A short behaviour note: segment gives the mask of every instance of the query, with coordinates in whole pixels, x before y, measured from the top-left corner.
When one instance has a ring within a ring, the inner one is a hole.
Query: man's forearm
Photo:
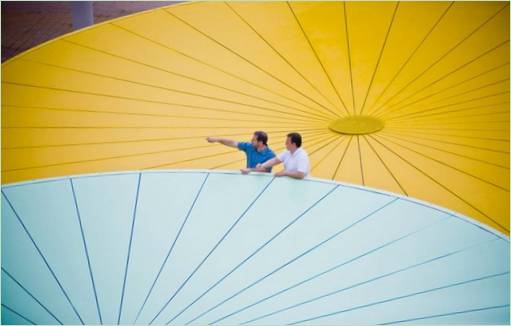
[[[220,140],[219,138],[219,142],[223,144],[224,145],[228,146],[235,147],[237,146],[237,142],[234,141],[229,139],[225,139],[221,138]]]
[[[299,171],[289,172],[286,171],[285,174],[287,176],[298,179],[303,179],[305,177],[305,173]]]
[[[257,171],[267,171],[267,169],[268,169],[281,162],[276,158],[273,158],[271,159],[260,165],[259,164],[257,168],[256,166],[256,169],[261,169]]]
[[[233,140],[222,138],[210,137],[209,136],[207,140],[210,142],[217,142],[230,147],[235,147],[235,149],[238,145],[238,142]]]
[[[251,169],[252,171],[259,172],[269,172],[269,167],[265,168],[261,166],[263,165],[260,165],[256,166],[257,167]]]

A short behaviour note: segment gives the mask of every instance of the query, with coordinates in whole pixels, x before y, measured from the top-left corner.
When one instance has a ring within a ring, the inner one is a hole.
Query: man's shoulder
[[[290,154],[289,150],[285,150],[287,151],[281,152],[281,153],[277,155],[280,160],[282,161],[286,159],[290,156]]]
[[[252,147],[251,144],[252,143],[246,142],[237,142],[237,145],[238,149],[246,151],[250,149]]]
[[[308,153],[302,148],[300,148],[299,151],[298,156],[302,158],[307,158],[308,160]]]

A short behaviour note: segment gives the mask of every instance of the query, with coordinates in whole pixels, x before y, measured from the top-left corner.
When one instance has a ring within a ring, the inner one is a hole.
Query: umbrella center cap
[[[376,132],[384,128],[384,123],[382,120],[369,116],[359,115],[357,116],[352,116],[332,121],[329,125],[329,129],[335,132],[343,134],[359,135],[364,134],[370,134]]]

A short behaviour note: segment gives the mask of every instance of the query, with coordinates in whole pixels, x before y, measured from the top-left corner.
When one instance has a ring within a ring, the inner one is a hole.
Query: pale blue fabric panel
[[[224,172],[172,170],[89,175],[3,186],[2,206],[2,281],[3,323],[80,324],[79,316],[87,324],[98,324],[100,310],[103,323],[143,324],[154,323],[199,324],[343,324],[418,323],[491,323],[504,324],[509,322],[509,242],[508,238],[469,219],[412,199],[370,189],[319,180],[297,180],[264,174],[243,175]]]
[[[248,270],[245,265],[254,266],[251,260],[264,261],[264,266],[269,266],[276,261],[281,262],[281,257],[275,252],[268,257],[268,246],[272,246],[273,242],[267,242],[277,235],[283,236],[295,232],[293,226],[302,222],[299,218],[301,214],[312,206],[330,191],[334,189],[334,185],[307,182],[295,183],[288,179],[279,178],[274,180],[261,197],[254,204],[229,235],[197,273],[195,282],[187,287],[176,300],[173,309],[167,309],[171,313],[166,315],[167,319],[161,321],[165,322],[178,313],[189,303],[202,294],[207,289],[233,270],[226,280],[232,284],[232,280],[237,280],[236,289],[243,284],[239,282],[240,275],[247,279],[249,275],[247,271],[253,271],[249,266]],[[222,283],[210,292],[213,297],[219,293],[227,293],[228,288]],[[292,245],[284,249],[291,255],[298,250]],[[284,233],[278,233],[295,220],[297,221]],[[174,320],[179,323],[186,322],[184,313],[179,319]],[[244,263],[239,268],[235,269],[242,261]],[[255,266],[261,266],[257,262]],[[202,300],[196,303],[202,303]]]
[[[460,324],[465,325],[470,324],[493,325],[509,325],[509,304],[501,306],[495,306],[475,308],[468,310],[459,311],[442,314],[437,314],[433,315],[416,317],[412,319],[394,321],[390,322],[397,325],[404,324],[429,324],[427,325],[435,324],[439,325],[454,324]]]
[[[446,218],[444,214],[439,221],[406,237],[390,243],[376,251],[369,250],[364,252],[368,254],[353,261],[349,259],[340,260],[324,270],[328,272],[310,281],[254,306],[236,318],[235,322],[241,322],[253,319],[277,311],[330,292],[352,286],[407,268],[412,272],[418,268],[417,264],[431,265],[437,260],[443,263],[460,255],[465,251],[472,250],[493,241],[501,241],[506,245],[493,254],[489,252],[491,257],[503,257],[498,262],[492,261],[488,263],[500,267],[510,260],[505,257],[505,249],[509,247],[505,242],[486,232],[481,233],[479,229],[452,217]],[[276,322],[284,322],[288,316],[294,317],[297,312],[293,310],[260,320],[262,322],[272,320]],[[328,304],[323,299],[299,308],[306,314],[317,304],[319,309]],[[324,309],[335,311],[337,302],[333,298],[330,302],[332,306]],[[415,204],[418,209],[417,214],[421,211],[425,214],[426,208]],[[459,268],[465,268],[465,264],[461,264]],[[366,283],[365,288],[369,287],[371,283]],[[275,290],[271,293],[279,292]]]
[[[54,324],[60,321],[51,315],[53,314],[47,307],[20,283],[7,274],[5,270],[2,273],[2,298],[9,298],[9,307],[23,316],[31,316],[32,318],[40,323],[49,324]]]
[[[468,305],[479,303],[494,305],[494,298],[500,305],[509,301],[493,288],[487,296],[471,283],[465,284],[446,289],[399,299],[400,297],[491,275],[508,272],[509,260],[504,259],[497,263],[485,257],[494,253],[504,254],[501,244],[497,242],[503,240],[493,240],[480,247],[474,247],[457,255],[453,255],[445,259],[439,259],[423,265],[373,281],[303,305],[266,319],[266,322],[289,323],[338,312],[331,316],[311,320],[310,324],[334,324],[340,321],[351,323],[362,318],[369,323],[379,323],[389,319],[393,320],[405,315],[415,316],[428,314],[432,304],[437,312],[452,307],[452,311],[456,310],[460,292],[467,299],[477,300]],[[500,283],[501,289],[505,287],[509,274],[492,281]],[[369,307],[362,306],[373,303],[379,303]],[[443,295],[444,299],[439,300],[438,295]],[[333,287],[330,292],[340,288]],[[493,291],[495,298],[490,296]],[[392,300],[386,304],[385,300]]]
[[[223,301],[245,286],[250,286],[247,290],[197,321],[208,322],[214,320],[242,304],[249,302],[274,289],[303,279],[305,274],[311,271],[319,270],[330,263],[334,252],[347,255],[345,238],[372,218],[376,216],[381,208],[394,200],[392,197],[373,193],[368,193],[366,197],[359,196],[360,190],[341,187],[315,206],[307,215],[273,243],[264,251],[264,255],[243,269],[245,282],[241,283],[236,278],[228,280],[221,288],[223,293],[216,294],[218,298],[211,300],[212,303]],[[264,281],[251,285],[264,277]],[[293,262],[281,268],[285,264],[291,261]],[[306,251],[311,251],[304,255]],[[213,306],[210,302],[209,307]]]
[[[180,241],[178,235],[180,229],[186,227],[188,212],[192,210],[194,202],[198,199],[200,189],[207,177],[207,173],[186,174],[182,173],[147,173],[142,176],[131,254],[130,263],[128,271],[124,306],[121,321],[125,323],[132,323],[136,318],[138,312],[142,307],[146,297],[150,294],[150,290],[157,277],[159,271],[162,267],[174,265],[174,255],[170,250],[173,244]]]
[[[89,272],[76,209],[72,192],[70,181],[66,179],[58,182],[42,183],[7,189],[3,190],[17,212],[55,272],[83,320],[89,320],[94,323],[100,322],[94,297],[92,284]]]
[[[2,324],[5,325],[31,325],[36,324],[36,322],[21,314],[10,307],[6,308],[3,304],[1,309],[2,317]]]
[[[172,262],[166,265],[157,284],[142,313],[140,319],[141,323],[148,323],[162,310],[172,297],[183,285],[200,263],[206,258],[208,254],[222,238],[231,227],[244,213],[264,190],[271,180],[268,176],[249,175],[241,182],[239,175],[223,174],[211,174],[205,184],[199,199],[190,215],[187,223],[183,229],[181,236],[174,249]],[[163,320],[168,316],[162,316]],[[161,323],[160,319],[155,320]]]
[[[62,285],[61,278],[56,275],[58,281],[61,282],[62,289],[52,274],[54,264],[50,264],[51,271],[45,263],[43,258],[48,260],[45,255],[47,248],[43,247],[40,242],[32,242],[19,220],[4,197],[2,197],[2,268],[11,274],[15,278],[36,297],[48,307],[63,323],[70,324],[79,324],[80,321],[72,308],[73,300],[68,301],[65,296],[63,290],[68,293],[78,286],[82,287],[82,283],[74,283]],[[2,302],[9,304],[16,298],[7,297],[3,295]],[[82,253],[79,253],[76,261],[80,261],[84,257]],[[36,246],[40,249],[43,256],[36,250]],[[24,200],[29,201],[32,197],[28,196]],[[52,211],[56,216],[59,211]],[[87,272],[86,268],[79,273]],[[30,188],[30,184],[22,187]],[[35,319],[33,315],[27,317]],[[59,248],[54,254],[60,252]],[[5,193],[8,193],[7,189],[4,189]],[[19,216],[22,222],[23,222],[22,216]],[[44,224],[42,224],[45,231]]]
[[[139,174],[129,174],[127,175],[99,176],[84,178],[73,179],[74,188],[81,219],[84,237],[87,245],[92,273],[94,277],[96,290],[103,323],[110,324],[116,324],[120,305],[127,257],[138,185]]]

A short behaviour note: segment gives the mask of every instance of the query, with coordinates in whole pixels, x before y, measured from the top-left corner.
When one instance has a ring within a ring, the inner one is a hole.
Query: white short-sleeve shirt
[[[283,152],[278,155],[278,159],[283,162],[285,170],[289,172],[294,172],[298,171],[308,175],[309,171],[309,166],[310,166],[308,154],[302,148],[298,148],[295,152],[291,154],[291,152],[287,151]]]

